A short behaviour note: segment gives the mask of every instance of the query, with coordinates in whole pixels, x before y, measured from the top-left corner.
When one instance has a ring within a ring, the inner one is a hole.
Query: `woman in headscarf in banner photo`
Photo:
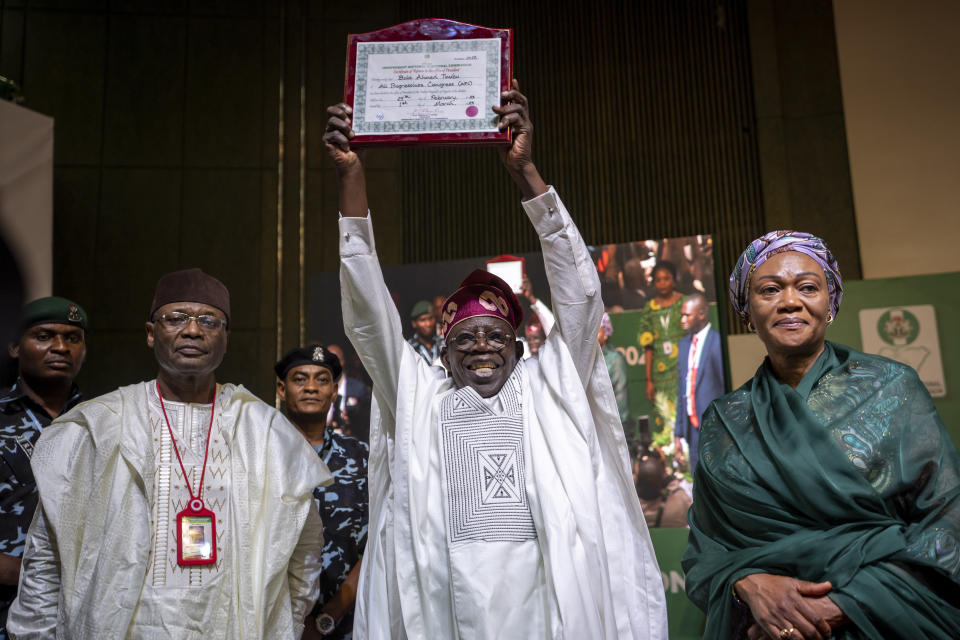
[[[654,410],[654,423],[652,431],[655,444],[663,446],[672,444],[676,409],[678,341],[686,334],[680,322],[682,304],[685,298],[676,288],[677,273],[674,264],[668,261],[660,261],[655,264],[651,273],[651,280],[656,294],[646,305],[642,311],[638,340],[644,352],[646,379],[646,395]]]
[[[712,403],[701,422],[700,461],[695,474],[690,541],[683,559],[687,594],[708,615],[705,638],[949,639],[960,634],[960,457],[915,370],[898,362],[825,341],[825,330],[838,315],[843,287],[837,263],[823,241],[806,233],[778,230],[753,241],[742,254],[729,281],[734,308],[765,345],[768,356],[751,381]]]

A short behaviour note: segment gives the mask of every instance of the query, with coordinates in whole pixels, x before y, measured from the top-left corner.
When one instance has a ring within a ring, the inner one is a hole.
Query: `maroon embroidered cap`
[[[157,283],[150,313],[151,319],[157,310],[164,305],[175,302],[190,302],[204,304],[214,307],[223,312],[229,325],[230,319],[230,297],[229,292],[225,285],[216,278],[205,273],[200,268],[193,268],[169,273],[161,277]]]
[[[439,332],[444,339],[456,324],[468,318],[478,316],[488,316],[501,318],[511,325],[515,332],[520,325],[523,317],[523,311],[518,299],[506,282],[497,276],[485,270],[477,269],[464,280],[456,291],[447,298],[442,307],[442,314]]]

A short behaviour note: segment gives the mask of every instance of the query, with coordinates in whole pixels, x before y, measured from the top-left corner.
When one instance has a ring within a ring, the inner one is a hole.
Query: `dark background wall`
[[[155,375],[152,354],[146,349],[143,329],[157,278],[167,271],[196,265],[222,278],[232,292],[232,333],[223,378],[251,383],[261,392],[267,389],[253,372],[270,363],[274,338],[276,213],[278,77],[282,67],[280,17],[269,3],[249,2],[32,2],[3,3],[0,72],[21,85],[27,107],[55,117],[54,224],[54,292],[78,300],[89,312],[88,360],[80,379],[88,395]]]
[[[650,237],[712,233],[717,241],[718,274],[727,273],[743,245],[767,228],[793,226],[827,234],[849,278],[860,275],[830,2],[758,0],[571,3],[377,0],[360,5],[315,1],[177,2],[10,0],[0,3],[0,73],[20,84],[28,107],[56,118],[54,221],[54,293],[77,299],[91,314],[88,361],[80,381],[90,395],[155,374],[142,331],[157,276],[174,269],[197,265],[225,281],[233,296],[232,342],[219,378],[244,383],[268,400],[273,397],[271,366],[279,353],[307,337],[305,311],[307,274],[336,269],[336,185],[321,142],[326,106],[342,98],[346,35],[432,15],[516,30],[515,73],[532,102],[536,134],[535,160],[548,181],[556,185],[590,243],[620,242]],[[536,249],[534,236],[517,210],[518,195],[491,149],[383,149],[369,154],[368,173],[381,259],[392,264]]]

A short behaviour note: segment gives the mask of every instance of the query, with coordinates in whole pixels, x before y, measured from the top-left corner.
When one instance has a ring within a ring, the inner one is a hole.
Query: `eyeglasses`
[[[207,314],[199,315],[192,315],[181,312],[172,312],[160,315],[158,319],[163,326],[168,329],[178,329],[187,326],[191,320],[195,320],[197,324],[202,330],[209,331],[215,331],[225,326],[227,321],[216,316]]]
[[[476,334],[468,332],[462,332],[450,339],[449,343],[458,351],[469,351],[477,347],[481,339],[488,347],[498,351],[502,350],[513,340],[513,336],[500,330],[495,329],[489,332],[481,331],[476,332]]]

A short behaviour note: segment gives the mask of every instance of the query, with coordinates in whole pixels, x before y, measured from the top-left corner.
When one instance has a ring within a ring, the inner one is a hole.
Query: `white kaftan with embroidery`
[[[184,494],[178,464],[163,440],[165,430],[153,381],[127,386],[79,405],[45,428],[31,459],[42,500],[27,537],[19,595],[9,611],[8,632],[18,640],[59,638],[81,640],[173,638],[203,640],[300,639],[304,616],[317,598],[322,546],[322,528],[312,489],[332,482],[331,474],[300,433],[283,416],[241,386],[219,385],[204,495],[208,508],[217,507],[222,563],[188,571],[176,566],[175,540],[171,551],[170,519],[175,517]],[[211,406],[167,403],[176,436],[185,438],[184,463],[190,475],[200,466]]]
[[[374,382],[370,464],[370,531],[360,581],[354,637],[360,639],[511,639],[564,638],[572,640],[666,639],[666,604],[661,578],[630,472],[627,449],[606,367],[596,337],[602,312],[598,276],[581,237],[553,189],[523,205],[540,236],[557,324],[537,356],[521,363],[493,402],[484,402],[472,389],[456,390],[441,368],[428,366],[403,340],[400,318],[380,272],[369,218],[340,218],[341,285],[345,328]]]

